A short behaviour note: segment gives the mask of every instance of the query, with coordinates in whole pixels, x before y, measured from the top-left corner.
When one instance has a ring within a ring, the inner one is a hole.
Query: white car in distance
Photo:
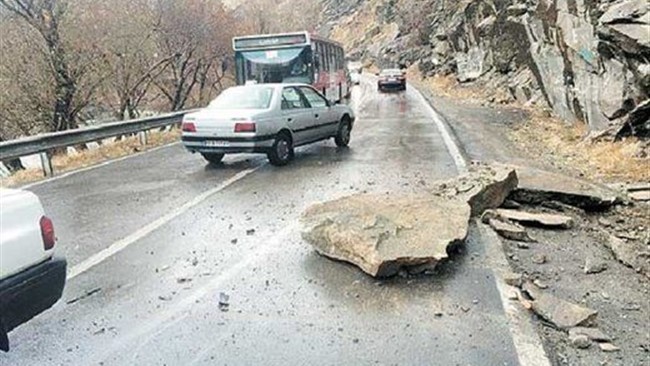
[[[228,88],[203,110],[186,115],[182,123],[182,142],[187,150],[193,153],[199,153],[211,163],[220,163],[225,154],[240,153],[265,153],[273,165],[280,166],[288,164],[294,158],[294,148],[315,142],[333,138],[338,147],[348,147],[355,119],[353,111],[346,105],[332,103],[312,87],[304,84],[252,84]]]

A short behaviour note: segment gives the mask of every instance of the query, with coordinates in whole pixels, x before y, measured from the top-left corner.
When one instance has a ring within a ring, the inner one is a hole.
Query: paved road
[[[441,268],[437,276],[381,281],[371,279],[352,266],[319,257],[300,239],[299,214],[311,204],[357,192],[416,191],[436,180],[457,175],[455,165],[424,103],[412,90],[405,94],[377,94],[369,82],[355,89],[353,100],[358,116],[350,150],[337,150],[331,140],[298,150],[294,164],[284,168],[271,167],[261,156],[244,155],[228,157],[223,166],[211,166],[175,145],[33,187],[57,225],[60,251],[68,257],[73,276],[68,282],[63,302],[11,333],[12,352],[0,356],[0,365],[425,365],[517,365],[517,357],[492,270],[484,262],[485,245],[472,234],[465,248]],[[229,297],[227,310],[219,307],[221,293]]]

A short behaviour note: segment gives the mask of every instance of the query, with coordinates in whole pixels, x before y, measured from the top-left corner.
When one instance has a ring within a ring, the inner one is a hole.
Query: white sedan
[[[294,155],[294,148],[318,141],[334,138],[336,145],[340,147],[347,147],[355,119],[354,113],[347,105],[333,104],[312,87],[304,84],[258,84],[232,87],[226,90],[203,110],[184,116],[182,126],[182,141],[187,150],[193,153],[199,153],[211,163],[219,163],[226,153],[265,153],[273,165],[285,165],[290,162]]]

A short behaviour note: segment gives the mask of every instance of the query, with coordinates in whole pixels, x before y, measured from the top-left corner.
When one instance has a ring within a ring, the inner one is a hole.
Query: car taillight
[[[196,127],[194,123],[192,122],[183,122],[182,125],[182,131],[185,132],[196,132]]]
[[[45,250],[49,250],[53,248],[56,240],[54,231],[54,227],[52,222],[47,216],[42,216],[39,223],[40,225],[43,243]]]
[[[251,132],[256,132],[256,124],[252,122],[246,122],[244,123],[236,123],[235,125],[234,132],[238,133]]]

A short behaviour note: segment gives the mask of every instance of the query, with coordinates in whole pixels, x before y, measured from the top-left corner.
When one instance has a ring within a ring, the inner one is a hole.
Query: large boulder
[[[310,207],[304,214],[304,219],[307,229],[303,234],[303,238],[314,246],[317,252],[331,258],[355,264],[365,272],[375,277],[384,277],[394,275],[403,267],[417,267],[429,264],[433,265],[443,259],[447,258],[447,247],[463,242],[467,236],[470,207],[465,203],[452,200],[441,199],[428,195],[356,195]]]
[[[388,277],[396,274],[403,268],[414,274],[432,268],[440,261],[448,257],[448,249],[464,241],[468,233],[469,220],[473,214],[480,215],[481,210],[498,207],[518,183],[514,170],[503,167],[480,166],[474,166],[474,171],[456,179],[438,183],[432,191],[415,194],[367,194],[355,195],[315,205],[306,210],[302,220],[304,225],[303,238],[313,246],[318,253],[333,259],[352,263],[373,277]]]

